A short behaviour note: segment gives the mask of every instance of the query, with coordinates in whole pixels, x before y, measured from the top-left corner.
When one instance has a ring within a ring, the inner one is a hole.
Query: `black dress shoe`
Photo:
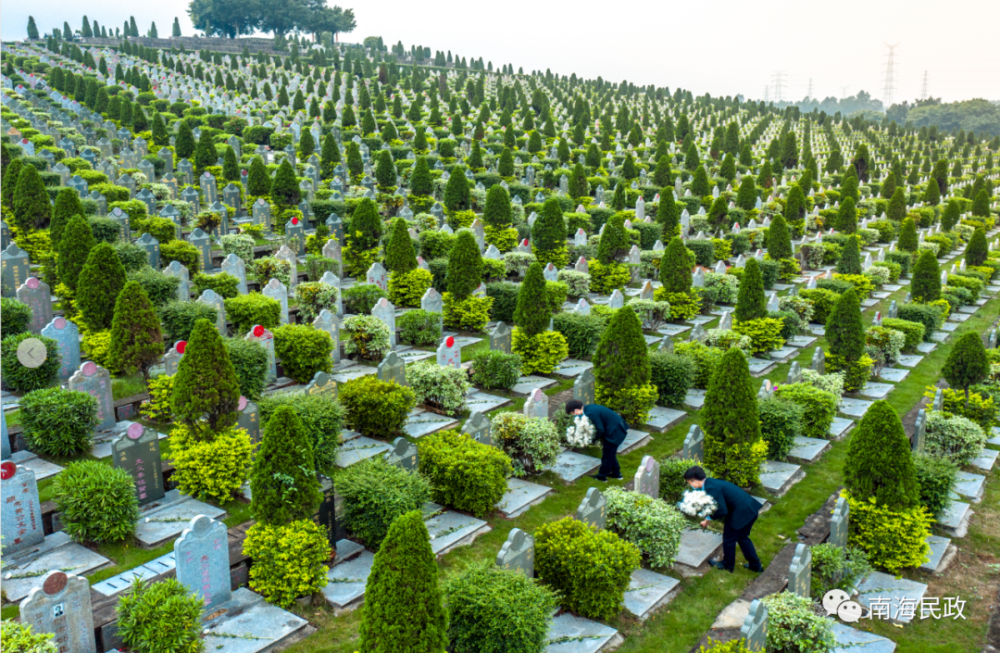
[[[713,567],[720,570],[726,571],[733,574],[733,569],[727,567],[721,562],[717,560],[709,560],[709,564]]]
[[[761,573],[765,570],[762,566],[758,568],[754,568],[750,567],[749,563],[744,563],[743,566],[745,568],[756,573]]]
[[[591,475],[588,475],[588,476],[597,480],[601,482],[606,482],[608,478],[595,474]]]
[[[616,475],[618,476],[611,476],[608,478],[615,480],[622,480],[625,478],[621,475]]]

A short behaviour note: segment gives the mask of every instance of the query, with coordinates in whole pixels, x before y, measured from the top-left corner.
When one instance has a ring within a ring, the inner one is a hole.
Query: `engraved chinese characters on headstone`
[[[176,574],[177,580],[203,601],[206,612],[231,599],[231,586],[227,530],[224,524],[200,514],[192,520],[188,529],[185,529],[175,544]]]
[[[796,547],[793,559],[789,569],[788,582],[788,590],[804,598],[810,598],[811,584],[811,549],[805,544],[799,543]]]
[[[285,285],[276,279],[272,278],[263,288],[262,293],[265,296],[277,300],[280,304],[280,321],[283,325],[289,323],[288,302],[288,294]]]
[[[602,493],[596,488],[589,488],[584,498],[578,506],[575,516],[576,519],[603,531],[606,520],[606,499]]]
[[[592,368],[587,368],[576,379],[573,386],[573,398],[581,402],[586,405],[595,403],[595,380]]]
[[[8,460],[0,464],[0,535],[2,535],[3,551],[5,556],[30,548],[44,541],[44,533],[36,479],[34,472],[24,466],[19,466]]]
[[[256,444],[261,441],[258,407],[255,403],[250,401],[246,397],[240,396],[238,406],[238,421],[237,426],[248,433],[253,443]]]
[[[144,233],[137,239],[136,244],[146,251],[149,264],[154,270],[160,270],[160,248],[158,240],[148,233]]]
[[[21,622],[31,627],[35,634],[49,633],[53,634],[52,642],[58,651],[70,653],[91,653],[97,650],[96,645],[90,585],[88,579],[54,569],[46,574],[40,587],[33,588],[20,606]]]
[[[221,266],[222,271],[236,278],[238,282],[237,290],[240,295],[248,293],[245,262],[234,253],[230,253],[224,260]]]
[[[549,402],[548,397],[541,389],[537,388],[532,391],[524,405],[523,410],[525,416],[548,419]]]
[[[216,310],[216,327],[221,335],[226,336],[227,331],[224,301],[223,297],[210,288],[203,291],[202,295],[198,298],[197,302],[211,307]]]
[[[22,285],[16,291],[17,299],[27,305],[31,310],[31,318],[28,324],[28,330],[34,333],[39,333],[51,320],[53,315],[51,295],[49,286],[35,277],[28,277]]]
[[[252,217],[254,225],[264,225],[267,232],[271,232],[271,213],[270,206],[263,198],[259,198],[253,205],[252,210]]]
[[[162,270],[165,275],[178,278],[177,297],[178,301],[190,301],[190,290],[189,271],[187,267],[183,265],[178,261],[174,259]]]
[[[517,528],[513,528],[508,535],[497,556],[496,563],[501,568],[523,573],[529,578],[534,578],[534,541],[532,536]]]
[[[491,350],[503,351],[505,353],[511,353],[512,345],[512,334],[510,329],[504,322],[500,321],[489,333],[489,346]]]
[[[277,260],[285,261],[289,266],[289,278],[290,282],[289,287],[294,288],[298,283],[298,268],[297,270],[298,260],[296,254],[286,245],[282,245],[274,256]]]
[[[745,619],[740,631],[740,635],[745,639],[746,648],[752,651],[763,651],[766,649],[768,612],[766,605],[756,598],[751,604],[749,612]]]
[[[406,376],[406,369],[405,361],[394,351],[390,351],[377,367],[377,375],[380,380],[386,382],[393,382],[403,386],[407,385]]]
[[[297,256],[305,254],[305,222],[297,217],[294,217],[285,224],[286,246],[293,250]]]
[[[462,427],[462,433],[469,435],[475,440],[480,443],[492,446],[493,443],[491,433],[492,423],[481,411],[474,411]]]
[[[205,172],[199,179],[199,184],[204,195],[206,204],[210,205],[218,200],[217,185],[215,178],[209,173]]]
[[[704,435],[700,426],[696,424],[691,425],[683,443],[682,456],[685,459],[691,459],[699,461],[704,460]]]
[[[0,255],[0,270],[2,270],[2,278],[3,296],[14,297],[17,289],[30,277],[30,256],[15,243],[11,243]]]
[[[460,369],[461,365],[461,347],[453,336],[447,336],[442,340],[437,349],[437,361],[438,365]]]
[[[847,547],[850,508],[846,498],[838,496],[830,523],[830,533],[828,542],[833,545],[843,549]]]
[[[385,461],[408,471],[416,471],[418,463],[418,452],[416,446],[402,437],[396,437],[392,443],[392,450],[384,454]]]
[[[655,499],[659,498],[660,477],[660,464],[651,456],[645,455],[642,460],[641,463],[634,476],[634,491],[648,496]]]
[[[159,445],[159,435],[155,430],[133,422],[123,435],[112,443],[113,463],[116,468],[124,469],[130,474],[134,482],[136,493],[140,506],[161,499],[165,495],[162,477],[162,463]]]
[[[366,283],[375,284],[384,291],[387,290],[387,277],[386,272],[381,263],[377,262],[371,265],[366,274]]]
[[[321,331],[325,332],[330,336],[332,345],[331,354],[331,361],[334,366],[341,362],[340,349],[339,326],[337,319],[328,309],[322,309],[320,313],[312,322],[313,327]]]
[[[396,345],[395,306],[384,297],[379,299],[375,305],[371,310],[371,315],[382,321],[389,328],[390,345],[393,349]]]
[[[321,370],[316,372],[310,382],[305,389],[305,393],[311,395],[318,395],[329,396],[330,399],[336,398],[338,390],[338,383],[328,373]]]
[[[255,325],[245,337],[245,340],[258,343],[265,347],[268,354],[269,369],[268,374],[268,380],[273,381],[277,378],[276,369],[276,362],[273,338],[273,334],[267,329],[260,325]]]
[[[59,379],[65,382],[72,376],[73,372],[79,368],[81,355],[80,350],[79,331],[75,324],[61,316],[57,316],[42,329],[40,335],[54,339],[57,344],[60,355]]]
[[[558,281],[558,270],[553,263],[549,262],[545,267],[543,271],[543,275],[546,281]]]
[[[114,427],[116,423],[114,410],[110,376],[109,372],[104,368],[91,361],[87,361],[81,365],[68,381],[68,386],[70,390],[82,391],[96,398],[98,403],[98,416],[99,422],[95,430],[104,430]]]
[[[196,227],[193,232],[189,235],[188,240],[190,244],[196,247],[199,255],[199,262],[201,267],[201,271],[206,273],[212,270],[213,266],[211,243],[208,234]]]

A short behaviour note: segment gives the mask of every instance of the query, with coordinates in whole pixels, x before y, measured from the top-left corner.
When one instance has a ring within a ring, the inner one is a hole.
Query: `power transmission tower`
[[[845,99],[846,97],[846,89],[850,87],[848,86],[841,86],[842,91],[841,98],[841,99]]]
[[[765,90],[764,99],[766,105],[770,102],[770,86],[765,86]]]
[[[885,108],[891,107],[895,88],[894,83],[895,69],[895,49],[900,46],[898,43],[894,45],[884,44],[888,49],[888,53],[886,62],[882,97],[882,101]]]
[[[775,91],[775,102],[782,102],[782,87],[786,74],[779,70],[772,75],[772,80],[774,81]]]
[[[921,95],[921,100],[926,100],[928,96],[928,73],[925,69],[923,77]]]
[[[813,81],[811,77],[809,80],[809,84],[807,97],[811,99],[813,98]]]

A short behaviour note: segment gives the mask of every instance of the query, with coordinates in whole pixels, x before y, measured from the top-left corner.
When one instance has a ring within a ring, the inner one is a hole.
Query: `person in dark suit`
[[[724,520],[723,537],[723,557],[721,561],[711,559],[709,564],[718,569],[733,572],[735,565],[735,550],[737,543],[747,561],[743,566],[758,573],[764,570],[749,535],[759,513],[759,503],[748,493],[734,484],[727,481],[707,477],[705,471],[699,466],[693,466],[684,473],[684,480],[693,488],[702,490],[712,497],[718,506],[716,512],[700,524],[706,528],[709,520]]]
[[[602,459],[598,474],[591,476],[602,482],[610,478],[620,480],[622,476],[617,458],[617,450],[626,437],[629,426],[622,416],[607,407],[596,404],[585,405],[577,400],[570,400],[565,405],[566,413],[572,415],[585,415],[593,423],[597,437],[602,440]]]

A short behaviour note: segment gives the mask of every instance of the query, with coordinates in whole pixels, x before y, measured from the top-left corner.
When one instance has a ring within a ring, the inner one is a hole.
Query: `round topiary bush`
[[[5,297],[0,300],[0,333],[2,333],[4,338],[21,334],[27,330],[32,317],[32,311],[27,305],[15,299]]]
[[[832,627],[834,622],[814,612],[810,599],[791,592],[779,592],[765,597],[761,599],[768,609],[767,640],[767,649],[775,651],[795,651],[799,653],[828,653],[833,650],[835,643]]]
[[[30,450],[40,454],[52,456],[70,456],[90,450],[93,431],[98,422],[98,401],[87,393],[54,387],[30,392],[22,398],[19,411],[24,436]]]
[[[248,433],[243,429],[228,427],[212,434],[212,440],[200,439],[185,426],[179,424],[171,431],[170,439],[175,470],[172,479],[183,494],[210,499],[221,502],[229,500],[244,484],[248,478],[254,446]]]
[[[333,478],[337,496],[343,499],[343,512],[338,515],[347,529],[355,536],[361,539],[370,550],[378,550],[394,520],[401,515],[414,510],[419,510],[431,496],[430,482],[426,477],[391,464],[380,458],[373,458],[343,469]]]
[[[146,653],[199,653],[202,649],[201,631],[202,601],[174,577],[155,583],[145,583],[138,577],[133,580],[131,590],[120,599],[117,606],[118,634],[129,649]]]
[[[410,388],[391,382],[380,381],[375,375],[368,375],[350,381],[341,385],[338,397],[347,410],[347,422],[349,427],[366,436],[386,439],[400,433],[411,409],[415,406],[415,393]]]
[[[491,438],[511,459],[515,476],[520,477],[541,472],[544,468],[552,466],[561,450],[561,440],[553,422],[547,419],[529,417],[517,412],[500,412],[492,417]]]
[[[65,532],[76,540],[86,542],[120,542],[133,535],[139,516],[138,502],[132,477],[126,470],[115,468],[94,460],[84,460],[72,463],[55,477],[53,486],[54,496]]]
[[[419,455],[419,471],[430,479],[433,489],[433,501],[481,516],[488,514],[507,491],[506,480],[513,472],[510,458],[502,451],[474,440],[471,436],[448,430],[421,438],[417,444]]]
[[[332,341],[328,333],[306,325],[285,325],[274,330],[274,340],[275,354],[280,360],[285,374],[299,383],[307,384],[318,371],[330,371],[332,363],[330,356],[332,349]]]
[[[6,386],[11,389],[18,392],[28,392],[48,387],[56,381],[61,363],[61,358],[56,340],[28,332],[18,334],[4,337],[0,344],[0,373]],[[31,368],[22,365],[17,356],[17,350],[21,343],[30,338],[36,338],[42,341],[46,347],[46,359],[39,367]]]
[[[331,555],[330,546],[325,532],[309,518],[281,525],[257,523],[248,530],[243,552],[254,559],[249,575],[251,589],[260,594],[269,602],[284,608],[290,608],[297,598],[315,593],[326,586],[328,568],[325,563]]]

